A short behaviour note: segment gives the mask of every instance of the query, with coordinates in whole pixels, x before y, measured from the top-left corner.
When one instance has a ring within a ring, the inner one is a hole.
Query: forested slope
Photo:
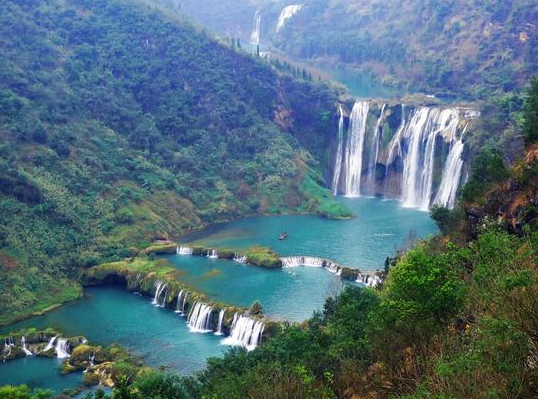
[[[196,30],[142,6],[105,0],[55,1],[0,1],[0,298],[2,302],[0,322],[20,312],[27,313],[79,294],[79,288],[68,280],[78,269],[106,259],[117,259],[131,255],[136,248],[156,238],[164,238],[207,223],[248,214],[306,211],[342,216],[343,212],[320,186],[326,135],[331,134],[330,126],[336,94],[323,86],[314,86],[280,76],[264,62],[224,46]]]

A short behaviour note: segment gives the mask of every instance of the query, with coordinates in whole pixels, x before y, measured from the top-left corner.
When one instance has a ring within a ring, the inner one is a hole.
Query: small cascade
[[[384,115],[387,104],[383,104],[376,126],[372,140],[370,152],[367,180],[367,187],[370,191],[372,195],[376,194],[375,184],[376,176],[376,170],[379,157],[380,142],[382,129],[381,130],[382,123],[384,119]]]
[[[294,257],[289,257],[281,258],[282,266],[284,268],[291,268],[300,266],[315,267],[320,267],[320,268],[324,266],[324,260],[319,258],[314,257],[302,256],[296,256]]]
[[[368,287],[376,287],[381,281],[380,277],[376,276],[368,275],[358,274],[356,281],[356,282],[367,286]]]
[[[256,10],[256,11],[253,18],[253,24],[251,36],[251,44],[256,45],[260,45],[261,41],[261,14],[260,10]]]
[[[191,311],[189,315],[187,323],[191,332],[206,333],[212,331],[210,326],[211,324],[211,320],[212,306],[205,304],[201,302],[195,302]]]
[[[189,247],[179,246],[176,249],[176,253],[179,255],[185,256],[186,255],[192,255],[193,251],[193,249]]]
[[[334,196],[338,195],[338,192],[342,167],[342,161],[344,141],[344,131],[345,127],[344,120],[344,114],[343,109],[341,103],[339,106],[339,122],[338,126],[337,149],[334,167],[333,175],[332,190]]]
[[[28,349],[26,343],[26,338],[24,335],[21,339],[21,344],[23,352],[24,351],[27,356],[29,356],[33,355],[31,351],[29,350]]]
[[[263,331],[265,326],[263,322],[244,315],[238,315],[237,312],[234,316],[233,322],[231,328],[230,336],[222,340],[223,345],[237,346],[241,346],[248,351],[252,351],[261,343]]]
[[[185,307],[187,302],[186,302],[189,295],[189,292],[186,292],[184,297],[181,309],[181,313],[184,314],[185,314]]]
[[[327,270],[332,273],[339,276],[342,274],[342,269],[338,266],[334,264],[330,263],[328,263],[326,267]]]
[[[239,263],[243,263],[243,264],[247,262],[247,257],[246,255],[238,254],[234,254],[233,262],[234,261]]]
[[[211,259],[218,259],[218,252],[214,249],[210,250],[212,251],[208,251],[206,256]]]
[[[54,344],[57,338],[57,336],[55,336],[51,338],[48,343],[44,349],[45,352],[53,348],[54,346]]]
[[[453,143],[452,147],[449,153],[443,173],[442,180],[436,196],[433,203],[450,209],[454,207],[456,200],[457,191],[460,186],[463,168],[463,161],[462,156],[464,149],[463,139],[467,126],[465,126],[460,139]]]
[[[278,33],[285,25],[296,13],[302,9],[303,5],[289,5],[285,7],[284,7],[279,17],[276,28],[276,32]]]
[[[219,313],[219,316],[217,330],[215,334],[218,335],[223,335],[222,326],[226,309],[223,308]]]
[[[92,366],[95,364],[95,353],[94,353],[90,351],[88,361],[91,367]]]
[[[363,164],[364,141],[366,133],[367,122],[367,118],[369,110],[369,103],[364,101],[357,101],[354,106],[350,118],[350,124],[346,142],[343,160],[344,180],[343,195],[350,197],[358,197],[361,193],[361,183]]]
[[[67,339],[59,338],[58,337],[56,344],[55,350],[58,358],[61,359],[69,358],[70,357],[69,350],[69,345]]]
[[[176,306],[175,314],[176,313],[182,313],[182,306],[181,308],[182,303],[181,301],[184,290],[181,290],[178,295]]]
[[[166,289],[167,291],[168,284],[160,280],[155,283],[155,293],[154,297],[152,301],[152,304],[158,307],[164,307],[166,299],[167,293]]]

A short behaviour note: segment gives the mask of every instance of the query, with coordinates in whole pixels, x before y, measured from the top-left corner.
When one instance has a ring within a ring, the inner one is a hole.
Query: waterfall
[[[291,5],[284,7],[279,17],[276,28],[276,32],[278,33],[284,27],[288,20],[292,18],[296,13],[302,9],[303,5]]]
[[[201,302],[196,302],[193,306],[189,315],[187,323],[191,332],[195,332],[206,333],[212,331],[210,327],[211,322],[211,318],[212,306],[208,305]]]
[[[55,342],[57,338],[57,336],[55,336],[51,338],[48,343],[44,349],[45,352],[53,348]]]
[[[329,263],[326,267],[328,271],[338,276],[340,276],[342,272],[342,269],[336,265],[331,263]]]
[[[181,290],[178,295],[176,306],[175,314],[176,313],[182,313],[181,306],[181,301],[182,295],[184,291],[185,290]]]
[[[57,356],[60,359],[64,359],[70,357],[69,352],[69,345],[67,339],[62,338],[58,338],[60,339],[57,339],[55,350],[56,350]]]
[[[239,315],[235,313],[231,329],[230,336],[222,340],[223,345],[240,346],[244,347],[248,351],[254,350],[261,342],[264,328],[264,323],[247,316]]]
[[[179,255],[192,255],[193,251],[193,249],[189,247],[179,246],[176,249],[176,253]]]
[[[369,103],[363,101],[355,103],[350,118],[350,122],[343,162],[345,174],[344,185],[344,195],[351,197],[356,197],[360,196],[361,190],[361,182],[363,163],[364,140],[366,134],[367,118],[369,110]]]
[[[336,157],[334,167],[332,187],[333,195],[337,195],[339,186],[340,178],[342,167],[342,160],[344,140],[344,127],[345,129],[344,120],[344,114],[341,103],[339,106],[339,114],[338,135],[337,140],[338,140]]]
[[[168,284],[160,280],[155,283],[155,293],[154,298],[152,302],[153,305],[164,308],[167,294],[166,288],[167,290]],[[162,295],[163,293],[164,291],[164,295]],[[162,300],[161,302],[161,298],[162,296]]]
[[[376,194],[375,182],[376,178],[376,171],[378,160],[381,134],[382,128],[381,130],[382,123],[384,119],[384,114],[387,104],[383,104],[376,126],[373,137],[370,151],[367,181],[367,187],[369,191],[370,189],[372,195]]]
[[[261,14],[260,10],[256,10],[256,11],[253,18],[253,26],[251,36],[251,44],[256,45],[260,45],[261,41]]]
[[[225,309],[224,308],[220,310],[218,322],[217,330],[215,334],[218,335],[223,335],[222,326],[225,313]]]
[[[435,204],[449,208],[453,208],[455,204],[457,191],[460,185],[463,167],[463,161],[462,156],[464,148],[463,137],[467,128],[467,124],[462,133],[461,138],[454,143],[449,153],[443,173],[442,180],[438,191],[434,201]]]
[[[88,361],[91,367],[92,366],[95,364],[95,355],[94,353],[90,351],[89,354]]]
[[[246,263],[247,261],[247,257],[246,255],[238,254],[234,254],[233,262],[234,261],[240,263]]]
[[[413,207],[428,210],[431,203],[435,155],[436,140],[439,135],[446,141],[452,142],[455,138],[460,120],[458,109],[450,109],[440,110],[436,108],[419,108],[413,116],[402,137],[409,140],[408,151],[404,158],[404,170],[402,182],[402,198],[404,207]]]
[[[211,259],[218,259],[218,252],[214,249],[210,251],[208,251],[206,256]]]
[[[21,343],[22,349],[25,353],[27,355],[32,355],[32,352],[29,350],[28,349],[26,343],[26,338],[24,335],[21,339]]]
[[[185,314],[185,308],[187,299],[189,295],[189,292],[187,292],[184,297],[183,302],[181,309],[181,313]]]
[[[301,266],[313,267],[317,267],[322,268],[324,260],[319,258],[314,257],[302,256],[295,256],[293,257],[289,257],[281,258],[283,268],[291,268]]]
[[[381,280],[378,276],[364,275],[359,273],[357,277],[356,282],[370,287],[376,287],[381,281]]]

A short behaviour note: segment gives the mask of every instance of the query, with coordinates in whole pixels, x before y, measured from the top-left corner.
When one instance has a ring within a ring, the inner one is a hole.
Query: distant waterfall
[[[319,258],[314,257],[302,256],[295,256],[293,257],[289,257],[281,258],[283,268],[291,268],[300,266],[315,267],[322,268],[324,260]]]
[[[69,352],[69,345],[67,339],[59,338],[58,337],[56,344],[55,350],[58,358],[61,359],[69,358],[70,357]]]
[[[223,323],[225,312],[226,311],[223,307],[219,313],[219,316],[217,330],[215,334],[218,335],[223,335],[222,325]]]
[[[278,33],[284,27],[288,20],[292,18],[296,13],[302,9],[303,5],[291,5],[284,7],[280,15],[277,23],[276,32]]]
[[[181,301],[184,290],[181,290],[178,295],[176,306],[175,314],[176,313],[182,313],[182,306],[181,308],[182,303]]]
[[[179,255],[192,255],[193,251],[191,247],[178,246],[176,249],[176,253]]]
[[[206,256],[211,259],[218,259],[218,252],[214,249],[209,251],[208,251]]]
[[[341,103],[339,106],[339,121],[338,128],[337,147],[337,151],[335,160],[333,176],[332,189],[333,195],[337,195],[338,191],[341,173],[342,167],[342,161],[344,141],[344,127],[345,129],[344,120],[344,114],[343,109]]]
[[[240,263],[244,263],[243,264],[247,262],[247,256],[242,254],[234,254],[233,261]]]
[[[34,354],[29,350],[28,349],[26,343],[26,338],[24,335],[21,339],[21,343],[22,349],[25,353],[25,354],[29,356]]]
[[[363,163],[364,142],[366,133],[367,119],[369,108],[369,103],[363,101],[355,103],[350,118],[350,124],[344,153],[343,166],[345,174],[344,183],[344,195],[351,197],[358,197],[361,193],[361,182]]]
[[[369,287],[376,287],[381,281],[381,279],[377,276],[365,275],[359,274],[356,280],[357,283],[363,284]]]
[[[412,207],[427,211],[431,203],[435,150],[435,145],[438,135],[451,140],[455,137],[460,120],[458,109],[446,109],[441,111],[436,108],[424,108],[417,109],[404,133],[403,138],[409,140],[408,152],[404,159],[404,167],[402,183],[402,199],[404,207]]]
[[[205,304],[201,302],[195,302],[189,314],[187,323],[191,332],[195,332],[206,333],[212,331],[210,326],[211,322],[211,318],[212,306]]]
[[[247,316],[236,314],[234,316],[233,322],[231,328],[230,336],[221,341],[226,345],[237,346],[242,346],[248,351],[254,350],[261,342],[264,327],[264,323]]]
[[[155,291],[154,298],[152,302],[153,305],[160,307],[164,307],[165,305],[166,297],[167,295],[166,290],[168,286],[169,285],[162,281],[157,281],[155,284]]]
[[[254,15],[253,20],[253,26],[251,36],[251,44],[256,45],[260,45],[261,41],[261,14],[260,10],[257,10]]]
[[[449,208],[453,208],[455,204],[457,192],[460,185],[463,167],[463,161],[462,156],[464,148],[463,138],[467,126],[466,126],[460,139],[459,139],[453,144],[448,156],[444,170],[442,180],[438,191],[433,203],[435,204]]]
[[[381,128],[384,117],[384,114],[387,104],[383,104],[376,126],[372,140],[369,163],[367,181],[367,188],[371,191],[372,195],[376,194],[375,189],[376,171],[379,155],[380,142],[381,134],[382,129]]]

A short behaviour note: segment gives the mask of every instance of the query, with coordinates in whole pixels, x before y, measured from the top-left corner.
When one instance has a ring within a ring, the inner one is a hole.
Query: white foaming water
[[[302,9],[303,5],[290,5],[285,7],[284,7],[280,15],[277,23],[276,32],[278,33],[295,14]]]
[[[359,274],[357,277],[356,282],[362,284],[363,284],[369,287],[376,287],[381,281],[381,279],[377,276],[365,275]]]
[[[319,258],[306,256],[295,256],[293,257],[287,257],[281,258],[283,268],[291,268],[301,266],[313,267],[317,267],[322,268],[324,260]]]
[[[59,338],[57,341],[55,349],[58,358],[61,359],[69,358],[70,357],[69,352],[69,347],[67,339]]]
[[[253,24],[251,36],[251,44],[256,45],[260,45],[261,41],[261,14],[260,10],[256,10],[256,11],[253,18]]]
[[[381,125],[384,119],[384,115],[387,104],[383,104],[376,126],[373,138],[369,155],[370,156],[367,179],[367,187],[371,194],[375,196],[375,188],[376,172],[379,155],[379,151],[381,134]]]
[[[361,193],[361,182],[363,163],[364,140],[366,134],[367,118],[369,110],[369,102],[357,101],[354,106],[350,118],[350,123],[349,130],[346,142],[343,162],[344,176],[344,183],[343,192],[345,196],[352,197],[358,197]]]
[[[166,290],[168,286],[165,282],[159,281],[158,280],[155,284],[155,293],[154,297],[152,301],[152,304],[158,307],[164,307],[165,305],[166,298],[167,294]]]
[[[181,290],[178,295],[176,306],[175,314],[176,313],[182,313],[181,307],[182,303],[181,301],[184,290]]]
[[[247,257],[246,255],[238,254],[234,254],[233,262],[234,261],[239,263],[243,263],[243,264],[247,262]]]
[[[218,252],[214,249],[210,251],[209,250],[206,256],[211,259],[218,259]]]
[[[333,195],[337,195],[339,190],[339,186],[342,167],[342,162],[344,139],[344,127],[345,129],[344,120],[344,114],[343,109],[341,103],[339,106],[339,118],[337,144],[337,151],[335,161],[333,176],[332,189]]]
[[[264,327],[264,323],[247,316],[239,315],[235,313],[231,329],[230,336],[222,340],[222,345],[241,346],[248,351],[252,351],[261,343]]]
[[[211,318],[212,306],[208,305],[201,302],[196,302],[193,306],[189,314],[187,323],[191,332],[206,333],[212,331],[210,326],[211,322]]]
[[[27,356],[32,355],[33,355],[31,351],[29,350],[28,349],[26,343],[26,338],[23,336],[21,339],[21,343],[22,349],[25,353]]]
[[[191,247],[178,246],[176,249],[176,253],[179,255],[192,255],[193,251]]]
[[[54,344],[57,338],[57,336],[55,336],[51,338],[48,343],[44,349],[44,351],[47,351],[54,347]]]
[[[225,313],[225,309],[224,308],[220,310],[219,316],[217,330],[215,333],[217,335],[223,335],[222,326]]]

